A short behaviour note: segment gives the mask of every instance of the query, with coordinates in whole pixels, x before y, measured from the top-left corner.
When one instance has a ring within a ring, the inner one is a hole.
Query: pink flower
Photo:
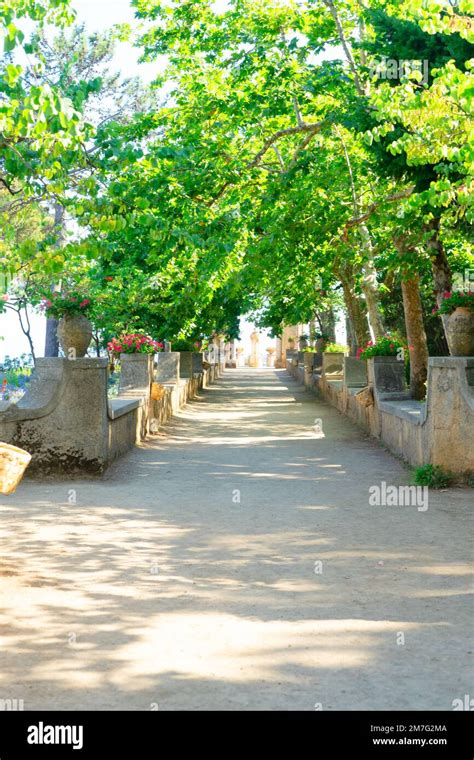
[[[84,299],[80,304],[79,303],[80,307],[84,307],[90,304],[90,299]]]
[[[2,300],[6,302],[7,300],[8,302],[9,298],[8,294],[4,294],[2,297]]]

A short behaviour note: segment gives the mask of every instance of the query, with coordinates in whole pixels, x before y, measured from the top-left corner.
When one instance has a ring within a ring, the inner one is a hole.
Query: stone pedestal
[[[429,461],[446,469],[463,474],[466,480],[474,475],[474,357],[430,357],[428,367],[426,426],[427,428],[425,449],[430,453]]]
[[[407,388],[405,378],[405,366],[404,361],[400,360],[395,356],[375,356],[367,360],[368,383],[374,388],[374,392],[385,395],[389,394],[393,397],[400,394],[406,395]]]
[[[120,354],[121,369],[119,389],[119,395],[131,391],[144,391],[148,393],[153,377],[153,371],[154,356],[150,354]]]
[[[161,352],[156,355],[155,381],[161,384],[174,383],[179,382],[180,372],[180,352],[170,352]]]
[[[188,351],[180,351],[180,377],[185,378],[192,377],[193,373],[192,364],[192,352]]]
[[[344,386],[348,387],[361,388],[366,387],[368,383],[367,368],[366,362],[355,357],[344,357]]]
[[[333,378],[342,378],[343,372],[343,367],[344,353],[323,353],[322,371],[325,376],[329,376]]]
[[[202,358],[202,353],[187,351],[180,351],[180,377],[185,378],[190,378],[195,374],[203,372]]]

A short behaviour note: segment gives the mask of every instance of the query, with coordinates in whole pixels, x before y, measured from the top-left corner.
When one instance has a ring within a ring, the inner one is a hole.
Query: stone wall
[[[180,378],[176,372],[176,381],[169,383],[173,361],[154,363],[152,357],[140,355],[129,355],[122,358],[121,380],[118,398],[107,398],[108,360],[83,358],[72,360],[57,358],[38,359],[34,373],[24,396],[16,403],[0,402],[0,440],[20,447],[30,452],[33,458],[27,471],[32,474],[100,474],[113,461],[149,435],[158,434],[159,428],[202,389],[216,380],[220,372],[218,365],[210,365],[188,378]],[[150,393],[152,381],[159,383],[163,390],[160,400],[153,400]],[[160,383],[160,371],[166,367],[168,383]]]
[[[422,402],[412,400],[405,382],[404,364],[393,357],[378,357],[366,363],[352,357],[344,357],[342,378],[325,372],[324,366],[331,368],[329,361],[323,363],[322,372],[303,373],[294,359],[287,360],[287,368],[294,378],[336,407],[373,436],[382,440],[391,451],[415,467],[427,464],[439,465],[457,475],[461,481],[471,477],[474,472],[474,357],[430,357],[429,362],[426,400]]]

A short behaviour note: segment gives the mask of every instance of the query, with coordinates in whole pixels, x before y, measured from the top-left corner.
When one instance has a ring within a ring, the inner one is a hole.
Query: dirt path
[[[469,604],[472,490],[455,489],[431,495],[427,512],[411,507],[369,506],[369,485],[407,483],[410,473],[374,441],[366,438],[335,410],[316,401],[283,372],[233,370],[178,416],[162,435],[116,463],[104,480],[47,484],[24,481],[14,496],[2,498],[0,529],[0,698],[24,699],[24,709],[314,709],[319,703],[323,709],[452,709],[452,701],[472,692],[472,608]],[[324,437],[314,434],[314,418],[321,417]]]

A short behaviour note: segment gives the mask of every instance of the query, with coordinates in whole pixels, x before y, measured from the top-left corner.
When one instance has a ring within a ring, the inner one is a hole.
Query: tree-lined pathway
[[[420,513],[415,507],[369,506],[368,488],[383,481],[397,486],[409,482],[409,470],[335,411],[304,391],[283,371],[233,370],[179,414],[161,434],[115,464],[103,480],[56,483],[24,481],[14,496],[2,499],[0,581],[1,601],[0,698],[23,698],[26,709],[304,709],[398,709],[421,708],[451,710],[452,701],[469,693],[472,673],[465,665],[472,614],[468,608],[469,574],[470,499],[468,490],[430,493],[429,510]],[[315,417],[322,420],[323,436],[314,431]]]

